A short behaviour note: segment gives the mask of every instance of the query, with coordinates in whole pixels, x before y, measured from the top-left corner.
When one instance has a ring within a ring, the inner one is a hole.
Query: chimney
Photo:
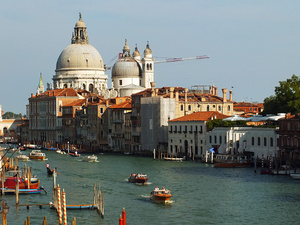
[[[33,93],[31,93],[31,99],[33,97]]]
[[[186,88],[184,89],[185,97],[185,102],[187,102],[187,96],[188,88]]]
[[[155,89],[156,83],[154,82],[150,82],[151,88],[152,90],[151,97],[155,96]]]
[[[223,95],[223,101],[224,103],[227,102],[226,96],[227,92],[227,89],[222,89]]]
[[[215,87],[214,86],[215,91],[214,89],[214,95],[218,96],[216,95],[219,95],[217,93],[217,89],[219,88]]]
[[[157,87],[155,90],[155,96],[158,96],[159,89]]]
[[[170,87],[170,98],[174,98],[174,87]]]
[[[179,92],[177,90],[175,93],[175,100],[178,101],[179,101]]]
[[[229,91],[230,94],[229,101],[232,101],[232,90]]]

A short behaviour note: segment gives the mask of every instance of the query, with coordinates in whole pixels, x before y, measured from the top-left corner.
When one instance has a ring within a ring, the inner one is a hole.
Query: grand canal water
[[[123,206],[127,211],[127,224],[136,225],[212,224],[299,224],[300,218],[300,180],[294,180],[287,176],[262,175],[254,173],[253,168],[214,168],[210,165],[203,164],[198,162],[168,162],[161,160],[154,160],[150,158],[110,154],[98,155],[99,162],[95,163],[82,162],[80,158],[76,158],[65,155],[60,155],[53,151],[42,150],[47,154],[48,161],[30,161],[26,163],[41,180],[41,184],[49,194],[27,195],[20,196],[20,204],[45,203],[52,201],[52,192],[53,178],[48,176],[46,172],[46,164],[49,163],[51,167],[57,167],[60,174],[57,179],[57,183],[66,191],[67,204],[86,204],[93,203],[93,187],[100,182],[101,188],[104,192],[105,212],[105,219],[101,218],[96,210],[67,210],[68,223],[69,225],[75,216],[78,224],[100,225],[117,225]],[[10,205],[8,217],[8,225],[22,225],[29,215],[32,224],[42,224],[43,218],[47,216],[48,224],[59,225],[57,213],[46,205],[41,209],[35,205],[28,209],[23,206],[15,208],[15,196],[5,196],[0,197]],[[155,186],[164,187],[172,191],[174,203],[168,205],[156,204],[149,200],[149,195]],[[150,184],[141,186],[126,182],[130,173],[143,173],[148,175]],[[22,168],[24,162],[18,162]]]

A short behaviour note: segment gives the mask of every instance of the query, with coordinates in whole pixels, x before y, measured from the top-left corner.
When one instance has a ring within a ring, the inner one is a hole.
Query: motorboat
[[[89,162],[97,162],[98,161],[98,157],[94,155],[90,156],[84,156],[82,159],[82,161]]]
[[[300,180],[300,174],[296,173],[292,173],[294,174],[290,174],[291,177],[296,180]]]
[[[130,174],[130,177],[128,179],[129,182],[134,183],[146,183],[148,179],[147,175],[145,174]]]
[[[59,149],[58,150],[57,148],[56,153],[61,154],[66,154],[66,152]]]
[[[75,151],[73,152],[69,152],[69,155],[73,157],[79,157],[81,155],[77,153],[79,152]]]
[[[32,150],[29,155],[30,160],[31,159],[40,160],[45,160],[46,156],[45,153],[42,153],[41,150]]]
[[[26,180],[22,178],[19,178],[19,189],[26,189],[30,188],[31,189],[37,189],[39,188],[40,180],[39,178],[37,181],[33,180],[29,182]],[[17,177],[15,176],[11,177],[7,177],[4,183],[4,188],[13,189],[15,189],[18,182]],[[2,188],[2,183],[0,183],[0,187]]]
[[[28,161],[29,159],[30,158],[26,155],[21,154],[16,156],[15,155],[15,159],[18,159],[20,161]]]
[[[180,162],[185,160],[185,157],[164,157],[164,160],[167,161],[179,161]]]
[[[273,174],[273,171],[269,168],[261,168],[260,171],[261,174]]]
[[[171,191],[164,188],[164,187],[161,189],[160,190],[157,186],[150,194],[150,199],[155,202],[162,203],[164,203],[170,201],[170,200],[172,196]]]

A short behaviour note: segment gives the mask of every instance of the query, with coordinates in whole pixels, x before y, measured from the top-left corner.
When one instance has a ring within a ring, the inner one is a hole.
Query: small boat
[[[261,174],[273,174],[273,171],[269,168],[261,168],[260,171]]]
[[[42,192],[42,190],[45,190],[42,188],[38,188],[40,189],[19,189],[19,194],[38,194]],[[8,188],[4,188],[5,194],[15,194],[15,189]],[[2,190],[2,188],[0,188],[1,192]]]
[[[130,173],[130,177],[128,179],[129,182],[134,183],[146,183],[148,179],[147,175],[145,174],[133,174],[135,173],[131,174]]]
[[[26,155],[25,155],[19,154],[21,155],[15,156],[15,159],[18,159],[20,161],[28,161],[29,159],[30,158]]]
[[[252,165],[252,163],[246,162],[236,162],[230,161],[228,162],[223,162],[222,164],[222,162],[214,164],[214,167],[217,168],[238,168],[251,167]]]
[[[26,182],[28,181],[21,178],[19,178],[19,189],[28,189],[28,186],[31,189],[37,189],[39,188],[40,180],[39,178],[37,181],[30,180],[30,182]],[[16,176],[12,177],[7,177],[4,183],[4,188],[13,189],[15,189],[18,181]],[[0,186],[2,189],[2,185],[0,182]]]
[[[162,202],[166,202],[170,201],[170,200],[172,196],[171,191],[164,188],[164,187],[161,189],[160,190],[157,186],[150,194],[150,199],[155,202],[161,203]]]
[[[66,152],[59,149],[58,150],[57,148],[56,153],[61,154],[66,154]]]
[[[290,174],[291,177],[296,180],[300,180],[300,174],[292,173],[294,174]]]
[[[97,162],[98,158],[97,156],[93,155],[91,156],[84,156],[82,159],[82,161],[89,162]]]
[[[79,157],[81,155],[77,153],[79,152],[76,151],[74,152],[69,152],[69,155],[73,157]]]
[[[179,161],[180,162],[185,160],[185,157],[178,157],[180,158],[176,157],[164,157],[164,160],[169,161]]]
[[[32,150],[30,154],[29,153],[29,157],[30,159],[41,160],[45,160],[46,157],[45,153],[42,153],[41,150]]]
[[[47,167],[47,174],[49,175],[53,175],[53,173],[55,169],[50,168],[50,166],[47,162],[46,169]]]

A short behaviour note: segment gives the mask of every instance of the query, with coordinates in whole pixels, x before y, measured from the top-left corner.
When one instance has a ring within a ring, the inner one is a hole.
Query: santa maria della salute
[[[108,69],[104,64],[101,54],[90,44],[86,26],[79,14],[79,20],[75,25],[70,45],[65,48],[61,53],[58,58],[52,84],[48,84],[48,90],[55,89],[72,88],[76,90],[86,90],[98,95],[104,96],[106,98],[113,98],[119,96],[127,96],[151,87],[150,83],[154,81],[154,60],[152,57],[152,52],[148,43],[144,52],[144,58],[141,59],[140,53],[136,47],[132,55],[130,52],[130,48],[125,39],[125,45],[123,49],[123,53],[120,53],[118,61],[112,66],[112,82],[110,90],[108,87],[108,75],[105,74]]]

